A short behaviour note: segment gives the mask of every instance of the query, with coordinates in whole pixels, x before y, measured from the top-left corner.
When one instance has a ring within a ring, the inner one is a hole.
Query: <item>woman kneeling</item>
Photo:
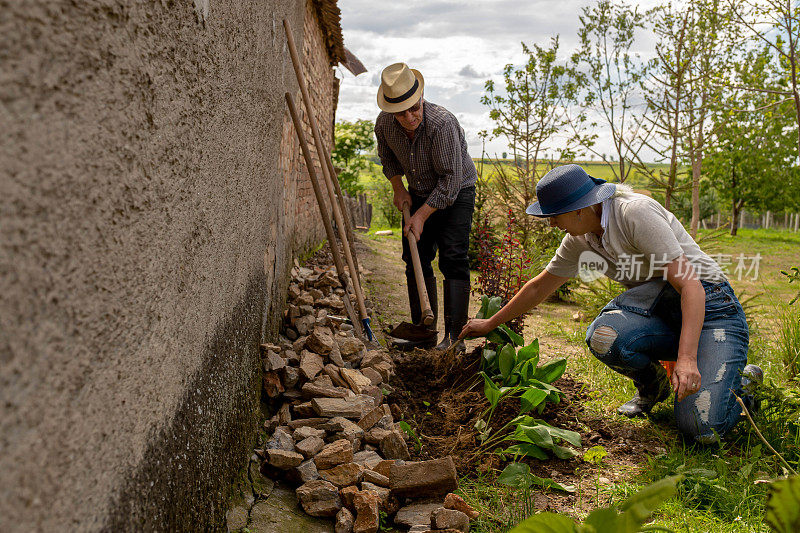
[[[736,397],[751,380],[763,381],[761,369],[747,363],[749,332],[743,309],[717,263],[701,250],[674,215],[650,197],[632,192],[628,187],[592,178],[578,164],[555,167],[537,183],[537,201],[526,210],[527,214],[549,218],[549,224],[568,233],[545,270],[529,281],[501,310],[489,319],[470,319],[459,337],[481,336],[537,305],[576,274],[585,279],[603,274],[623,284],[628,289],[606,305],[587,330],[586,341],[592,354],[612,369],[632,379],[638,393],[617,411],[628,417],[643,416],[675,390],[675,418],[682,434],[708,445],[730,430],[742,416]],[[661,361],[676,361],[670,381]],[[746,403],[753,402],[748,395],[742,396]]]

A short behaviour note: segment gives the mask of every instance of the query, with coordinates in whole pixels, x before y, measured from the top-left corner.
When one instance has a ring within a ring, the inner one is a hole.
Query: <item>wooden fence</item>
[[[372,205],[367,202],[367,196],[364,192],[355,197],[350,196],[346,191],[343,191],[345,205],[349,215],[353,228],[356,230],[365,232],[369,229],[372,219]]]

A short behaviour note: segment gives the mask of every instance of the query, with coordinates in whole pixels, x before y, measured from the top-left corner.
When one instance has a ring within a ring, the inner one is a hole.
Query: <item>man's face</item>
[[[421,123],[423,115],[423,100],[421,97],[420,100],[412,107],[404,111],[392,114],[395,118],[404,129],[408,131],[414,131]]]

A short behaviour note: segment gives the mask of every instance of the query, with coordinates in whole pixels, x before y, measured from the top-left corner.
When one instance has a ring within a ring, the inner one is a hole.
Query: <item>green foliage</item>
[[[364,189],[359,182],[359,174],[368,168],[369,162],[366,154],[375,149],[374,124],[371,120],[359,120],[354,122],[340,121],[335,124],[335,147],[331,155],[334,167],[338,169],[338,177],[341,187],[351,195],[355,195]]]
[[[544,532],[559,533],[634,533],[638,531],[646,531],[650,529],[641,527],[659,505],[673,496],[676,490],[676,485],[680,480],[682,476],[673,476],[661,480],[647,486],[617,506],[597,509],[591,512],[582,524],[577,524],[568,516],[552,513],[543,513],[535,515],[524,521],[514,528],[510,533],[540,533]],[[665,531],[664,527],[658,530]]]
[[[795,475],[783,480],[776,481],[771,484],[767,505],[765,520],[776,533],[794,533],[800,530],[800,476]]]
[[[390,183],[382,173],[379,166],[371,161],[365,174],[364,188],[375,211],[375,219],[372,226],[400,227],[402,219],[402,214],[393,204],[394,195],[392,187]]]
[[[405,420],[399,422],[399,426],[402,431],[408,435],[414,442],[415,451],[420,452],[422,445],[422,443],[416,432],[414,430]]]
[[[796,267],[791,267],[789,271],[785,270],[781,270],[781,274],[788,278],[788,283],[798,282],[800,285],[800,268]],[[790,299],[789,305],[793,305],[800,297],[800,287],[797,292],[791,300]]]
[[[575,492],[575,487],[571,485],[566,485],[558,483],[550,479],[541,478],[532,474],[529,465],[522,463],[509,463],[504,469],[498,477],[497,482],[504,485],[517,489],[526,491],[531,489],[534,486],[559,490],[570,493]]]

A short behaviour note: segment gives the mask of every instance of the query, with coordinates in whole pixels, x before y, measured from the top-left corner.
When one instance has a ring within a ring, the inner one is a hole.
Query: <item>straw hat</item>
[[[380,109],[390,113],[402,112],[416,104],[422,95],[424,86],[424,79],[420,72],[414,69],[410,69],[405,63],[395,63],[385,68],[381,75],[381,84],[378,90],[377,102]]]

